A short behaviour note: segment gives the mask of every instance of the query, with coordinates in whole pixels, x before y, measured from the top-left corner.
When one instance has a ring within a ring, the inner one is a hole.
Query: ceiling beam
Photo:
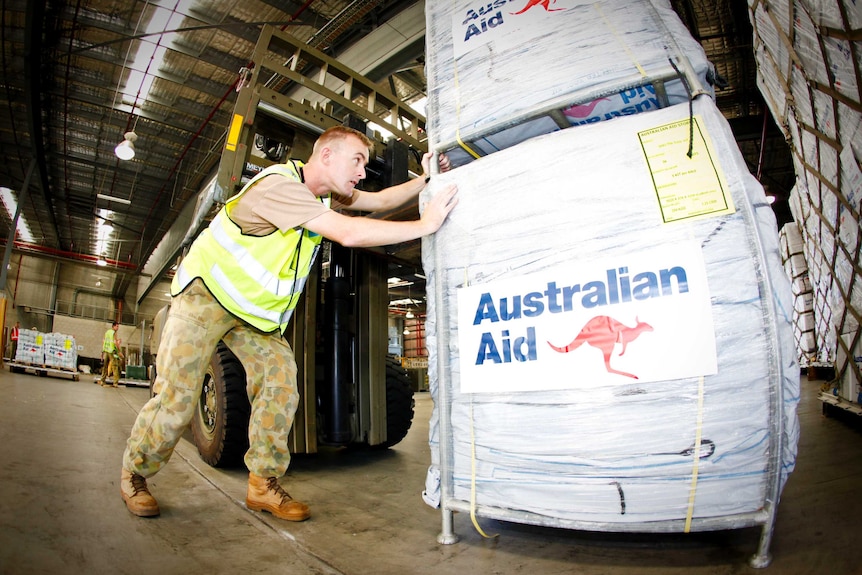
[[[52,204],[47,169],[41,112],[42,108],[41,101],[42,87],[41,76],[42,68],[41,64],[42,56],[42,26],[44,18],[44,2],[27,2],[25,37],[25,56],[31,65],[25,66],[26,101],[28,109],[28,127],[30,134],[31,151],[35,159],[39,185],[43,195],[48,215],[50,227],[59,244],[59,232],[54,213],[50,208]]]

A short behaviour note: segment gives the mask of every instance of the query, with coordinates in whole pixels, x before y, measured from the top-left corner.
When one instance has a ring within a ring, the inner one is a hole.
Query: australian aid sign
[[[538,274],[461,288],[458,293],[458,332],[461,391],[467,393],[578,389],[635,382],[642,383],[713,374],[717,372],[715,339],[705,265],[700,247],[695,241],[671,247],[656,248],[632,254],[543,271]]]
[[[559,17],[572,8],[581,5],[590,5],[586,0],[499,0],[470,2],[463,10],[454,10],[452,20],[452,31],[454,46],[454,57],[457,58],[494,40],[497,49],[502,50],[520,45],[529,45],[545,32],[550,18]]]

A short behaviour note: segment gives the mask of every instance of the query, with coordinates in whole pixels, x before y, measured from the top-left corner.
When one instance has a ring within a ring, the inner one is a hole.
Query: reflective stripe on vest
[[[115,333],[112,327],[105,334],[103,340],[103,352],[113,352],[115,349],[114,341]]]
[[[225,309],[262,331],[284,330],[300,297],[323,237],[299,227],[284,232],[276,230],[265,236],[246,236],[230,218],[230,212],[242,196],[262,178],[272,174],[278,174],[296,181],[302,181],[296,166],[291,163],[271,166],[250,180],[238,194],[229,199],[210,224],[193,244],[176,273],[172,286],[172,294],[177,295],[196,277],[202,278],[208,289]]]

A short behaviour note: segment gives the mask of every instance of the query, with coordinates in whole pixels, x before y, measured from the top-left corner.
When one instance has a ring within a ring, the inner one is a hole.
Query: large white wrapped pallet
[[[19,340],[14,361],[31,365],[44,365],[45,360],[44,349],[44,334],[36,330],[24,329],[19,329]]]
[[[541,136],[434,177],[426,194],[454,181],[459,186],[459,204],[433,238],[423,240],[423,260],[429,284],[428,340],[430,385],[435,404],[431,427],[432,464],[423,497],[445,513],[473,509],[481,516],[555,526],[608,530],[684,531],[764,524],[770,529],[781,488],[795,464],[799,374],[791,324],[792,301],[789,282],[783,271],[774,216],[759,184],[748,172],[725,119],[708,97],[695,100],[693,125],[687,104]],[[576,333],[598,316],[612,318],[593,331],[610,331],[610,336],[561,354]],[[665,271],[688,270],[685,289],[665,294]],[[609,362],[603,362],[601,346],[611,349]],[[684,153],[693,134],[693,157]]]
[[[77,371],[77,349],[74,336],[53,332],[44,335],[44,360],[45,366],[70,371]]]
[[[790,141],[798,183],[791,196],[791,210],[802,231],[813,294],[818,361],[834,363],[841,390],[852,389],[862,376],[858,364],[850,360],[856,347],[862,339],[862,273],[860,228],[862,224],[862,173],[859,166],[862,155],[862,88],[859,84],[859,71],[862,67],[862,45],[858,33],[862,23],[862,9],[856,0],[749,0],[750,19],[754,29],[754,52],[758,67],[758,84],[777,123]],[[841,398],[856,402],[859,393],[851,392]]]
[[[481,1],[426,2],[426,37],[428,100],[428,129],[435,150],[447,152],[455,166],[471,161],[471,155],[485,155],[535,136],[571,126],[587,124],[688,101],[689,91],[710,93],[711,67],[700,44],[696,43],[666,0],[605,0],[601,2],[578,0],[557,0],[552,4],[522,0]],[[689,76],[687,90],[673,66]]]
[[[77,349],[74,336],[66,335],[54,332],[48,333],[27,329],[21,329],[19,333],[19,341],[13,361],[30,365],[73,371],[77,371]]]
[[[793,309],[793,316],[794,338],[796,343],[797,355],[800,367],[804,368],[816,361],[816,339],[814,331],[813,312],[813,302],[814,296],[808,273],[808,268],[804,252],[805,247],[800,230],[794,221],[784,225],[779,232],[779,243],[781,256],[785,271],[791,282],[791,288],[794,300]]]

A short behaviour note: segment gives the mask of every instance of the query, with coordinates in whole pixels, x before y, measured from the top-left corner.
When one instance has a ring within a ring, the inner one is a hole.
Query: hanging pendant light
[[[130,160],[134,158],[135,154],[134,142],[137,140],[137,136],[134,131],[129,131],[124,134],[124,140],[115,147],[115,155],[122,160]]]

